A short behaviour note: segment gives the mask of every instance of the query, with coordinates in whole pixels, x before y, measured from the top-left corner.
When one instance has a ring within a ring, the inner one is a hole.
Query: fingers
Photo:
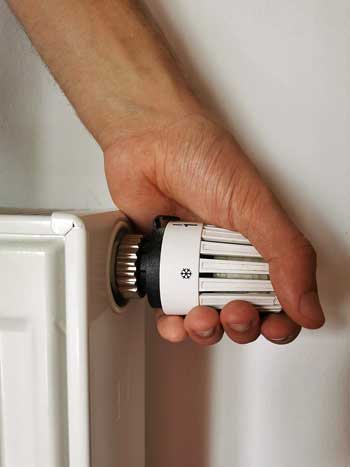
[[[258,311],[250,303],[241,301],[235,301],[226,305],[221,312],[220,319],[226,333],[233,341],[240,344],[244,344],[252,342],[261,334],[267,339],[273,343],[281,345],[291,342],[297,337],[300,332],[301,327],[294,322],[283,312],[276,314],[270,313],[265,316],[260,315]]]
[[[164,314],[161,310],[156,310],[157,329],[161,337],[170,342],[177,343],[184,341],[188,334],[195,343],[203,345],[211,345],[216,343],[221,339],[223,332],[218,313],[214,309],[207,307],[196,307],[184,318],[181,316],[172,316]]]
[[[198,306],[191,310],[184,320],[184,327],[191,339],[198,344],[205,345],[211,345],[216,343],[221,339],[223,332],[218,312],[211,308],[203,306]]]
[[[268,314],[264,319],[261,326],[261,333],[265,338],[274,343],[280,345],[289,343],[293,341],[298,335],[300,333],[301,327],[294,322],[283,312],[276,314]]]
[[[240,344],[244,344],[252,342],[260,335],[260,319],[259,314],[255,307],[248,302],[240,301],[234,301],[226,305],[222,310],[220,316],[221,323],[227,335],[235,342]]]
[[[254,341],[259,337],[260,333],[272,343],[280,345],[290,343],[297,337],[300,332],[301,327],[294,322],[283,312],[276,314],[268,314],[262,317],[252,304],[242,301],[234,301],[226,305],[219,315],[217,311],[211,308],[202,306],[195,307],[184,319],[180,316],[170,316],[166,315],[160,310],[156,310],[157,328],[161,337],[172,343],[178,343],[183,341],[189,336],[196,343],[202,345],[212,345],[220,341],[222,337],[224,329],[228,337],[233,341],[239,344],[246,344]]]
[[[156,319],[157,329],[161,337],[168,341],[172,343],[178,343],[184,341],[187,337],[187,333],[184,327],[184,321],[182,317],[178,316],[168,316],[163,313],[162,310],[156,310]]]

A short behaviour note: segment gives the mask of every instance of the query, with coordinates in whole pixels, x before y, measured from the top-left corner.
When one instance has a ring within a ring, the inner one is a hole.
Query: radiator
[[[121,217],[119,212],[96,213],[42,212],[0,215],[0,467],[143,467],[145,458],[144,433],[145,408],[144,393],[144,333],[143,302],[133,306],[132,313],[118,313],[114,306],[108,281],[108,264],[114,226]]]

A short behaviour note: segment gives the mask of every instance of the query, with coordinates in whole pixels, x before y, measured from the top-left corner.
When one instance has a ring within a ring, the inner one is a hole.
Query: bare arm
[[[106,174],[113,200],[141,227],[146,229],[155,214],[177,214],[183,217],[196,218],[228,228],[237,229],[247,236],[269,262],[271,279],[285,311],[279,315],[262,317],[250,304],[239,302],[228,304],[219,315],[215,310],[205,307],[197,307],[184,319],[158,314],[158,329],[162,336],[172,341],[180,341],[188,335],[197,343],[211,344],[219,340],[224,330],[233,341],[241,343],[251,342],[262,334],[274,343],[288,343],[298,335],[300,327],[317,328],[323,325],[324,319],[317,292],[316,275],[316,256],[310,244],[288,217],[232,136],[217,124],[191,92],[163,38],[142,10],[137,1],[128,0],[9,0],[9,4],[24,26],[29,36],[84,123],[104,151]]]
[[[140,129],[140,125],[145,129],[154,125],[158,112],[168,113],[170,118],[189,110],[187,106],[191,104],[192,98],[173,58],[160,34],[151,24],[138,2],[129,0],[44,0],[9,0],[10,6],[24,26],[28,35],[64,92],[75,108],[80,118],[102,147],[108,146],[114,138],[116,130],[130,132],[133,128]],[[196,106],[193,98],[192,106]]]

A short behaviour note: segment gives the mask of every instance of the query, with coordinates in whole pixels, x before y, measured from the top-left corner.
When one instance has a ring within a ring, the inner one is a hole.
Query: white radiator
[[[144,330],[143,309],[130,313],[115,313],[109,299],[107,262],[112,231],[119,212],[82,215],[63,213],[0,215],[0,467],[144,467]]]

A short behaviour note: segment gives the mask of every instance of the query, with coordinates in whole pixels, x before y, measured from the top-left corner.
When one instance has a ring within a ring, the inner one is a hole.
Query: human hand
[[[85,0],[26,0],[8,0],[11,6],[83,122],[104,150],[106,173],[113,200],[142,228],[147,230],[156,214],[169,214],[190,220],[198,220],[239,231],[251,241],[270,265],[270,278],[285,312],[263,316],[248,302],[229,303],[220,313],[207,307],[197,307],[184,318],[157,313],[157,324],[160,335],[173,342],[181,341],[188,335],[199,344],[213,344],[220,339],[224,330],[231,339],[240,343],[251,342],[261,334],[271,341],[280,344],[290,342],[299,334],[300,327],[319,328],[325,320],[318,299],[315,274],[316,258],[313,248],[289,219],[231,135],[212,119],[194,96],[166,42],[139,0],[127,0],[118,2]]]
[[[187,220],[198,220],[240,232],[247,237],[269,263],[271,280],[284,311],[278,314],[261,314],[248,302],[235,301],[226,305],[220,313],[209,307],[199,306],[190,311],[186,318],[165,315],[159,309],[156,313],[157,327],[162,337],[172,342],[180,342],[188,336],[198,344],[210,345],[220,341],[224,331],[234,341],[241,344],[253,341],[261,334],[276,345],[292,342],[300,332],[301,326],[312,329],[321,327],[325,319],[318,299],[315,273],[316,257],[313,248],[288,217],[232,136],[203,112],[185,115],[156,127],[120,135],[105,149],[105,166],[108,183],[114,201],[143,230],[149,229],[153,218],[160,213],[174,215]]]

